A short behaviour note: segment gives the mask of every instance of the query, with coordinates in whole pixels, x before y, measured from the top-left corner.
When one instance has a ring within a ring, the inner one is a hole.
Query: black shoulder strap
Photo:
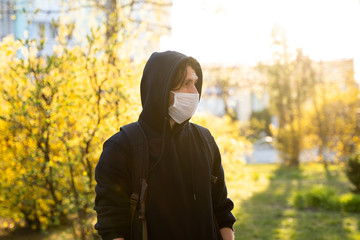
[[[145,216],[145,204],[147,189],[147,183],[149,172],[149,148],[147,139],[145,134],[142,128],[138,122],[135,122],[124,126],[119,129],[124,132],[130,144],[132,161],[131,162],[131,189],[132,193],[130,197],[131,217],[131,226],[133,229],[134,215],[140,199],[139,213],[139,217],[142,221],[142,228],[143,239],[147,239],[147,226]],[[131,229],[131,233],[134,231]]]
[[[207,151],[210,157],[211,161],[211,168],[213,168],[214,160],[214,155],[215,155],[213,146],[212,145],[212,138],[211,134],[209,130],[196,124],[192,124],[191,122],[191,125],[195,126],[195,127],[199,134],[201,138],[202,143],[205,149],[207,149]],[[212,181],[216,183],[217,179],[216,177],[212,176]],[[216,179],[214,179],[215,177]]]
[[[205,149],[207,149],[208,154],[210,155],[211,161],[211,168],[213,168],[214,160],[214,149],[212,145],[212,138],[211,134],[209,130],[196,124],[190,124],[192,125],[196,128],[201,138],[201,140]],[[213,215],[213,220],[217,231],[217,239],[221,240],[223,239],[221,234],[217,219],[216,218],[214,214]],[[214,183],[216,183],[218,178],[216,176],[212,175],[211,176],[211,181]]]
[[[140,179],[148,179],[148,169],[149,160],[148,162],[149,153],[149,149],[148,144],[145,133],[138,122],[134,122],[120,128],[125,134],[130,144],[132,158],[131,171],[131,187],[133,192],[140,193],[140,188],[141,184]]]
[[[191,123],[191,125],[195,126],[201,138],[202,143],[207,150],[210,155],[211,161],[211,166],[213,165],[214,157],[214,153],[211,141],[212,137],[208,129],[207,129],[196,124]]]

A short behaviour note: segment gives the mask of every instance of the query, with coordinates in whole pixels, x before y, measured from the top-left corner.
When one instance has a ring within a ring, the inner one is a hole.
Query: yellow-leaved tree
[[[73,239],[88,239],[94,234],[93,223],[94,216],[93,205],[95,193],[94,169],[99,158],[104,140],[119,130],[120,126],[136,120],[140,110],[139,83],[144,62],[134,61],[134,55],[146,55],[150,49],[141,48],[152,42],[156,42],[161,34],[169,30],[166,20],[171,2],[162,0],[152,1],[91,1],[61,1],[61,17],[52,23],[56,33],[56,43],[51,54],[45,54],[44,49],[47,43],[43,27],[37,39],[16,40],[11,36],[4,38],[0,44],[0,143],[0,171],[0,217],[7,222],[6,226],[22,225],[34,229],[46,229],[50,226],[69,224],[73,229]],[[74,37],[82,26],[76,25],[74,19],[82,17],[75,15],[83,8],[93,15],[91,19],[86,15],[84,21],[96,19],[95,23],[87,30],[86,40],[74,45]],[[36,12],[45,10],[39,8]]]
[[[126,58],[118,58],[109,65],[109,55],[101,50],[104,40],[101,33],[92,31],[86,48],[75,47],[69,48],[66,43],[58,46],[53,54],[46,56],[41,53],[44,45],[42,41],[29,40],[19,41],[7,36],[0,44],[0,89],[1,95],[0,104],[1,108],[0,123],[1,132],[0,167],[2,173],[0,177],[0,192],[1,215],[11,221],[25,225],[34,229],[45,229],[49,226],[72,223],[74,230],[75,238],[86,239],[93,231],[92,222],[87,221],[93,214],[94,182],[94,168],[99,157],[104,139],[117,131],[120,126],[136,119],[140,103],[134,89],[138,84],[141,66]]]
[[[328,164],[331,161],[345,160],[350,155],[356,152],[360,142],[359,133],[360,135],[360,118],[358,110],[360,105],[359,98],[359,89],[358,85],[355,81],[353,71],[350,71],[345,73],[341,82],[333,82],[320,75],[318,78],[319,80],[316,85],[312,100],[307,113],[304,119],[306,127],[305,131],[306,135],[306,141],[307,147],[318,146],[318,161],[323,163],[326,169]]]

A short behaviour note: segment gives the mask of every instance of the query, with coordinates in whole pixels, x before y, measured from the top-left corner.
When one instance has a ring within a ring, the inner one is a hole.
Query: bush
[[[355,188],[351,190],[355,193],[360,193],[360,154],[354,154],[347,159],[346,164],[346,170],[345,168],[346,174],[347,176],[350,181],[355,187]]]
[[[294,207],[298,209],[321,209],[337,211],[342,209],[344,212],[360,213],[360,194],[355,194],[349,193],[338,196],[336,195],[334,190],[328,187],[320,185],[316,185],[310,189],[303,191],[297,191],[294,195],[292,199]]]
[[[335,195],[335,191],[332,189],[328,187],[320,185],[315,185],[310,189],[306,191],[298,192],[296,192],[293,199],[293,203],[295,207],[299,209],[312,208],[319,208],[329,210],[339,210],[340,208],[340,203],[339,198]]]
[[[343,210],[347,212],[353,212],[360,213],[360,196],[359,194],[355,194],[347,193],[349,194],[345,194],[340,197],[340,200]]]
[[[307,204],[306,203],[305,197],[303,192],[298,191],[298,192],[295,193],[292,200],[293,202],[294,207],[298,209],[305,209]]]

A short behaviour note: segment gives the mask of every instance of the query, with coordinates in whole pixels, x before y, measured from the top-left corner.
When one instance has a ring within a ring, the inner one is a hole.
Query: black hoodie
[[[168,109],[169,95],[171,82],[180,63],[189,57],[177,52],[168,51],[160,53],[153,53],[145,66],[141,83],[141,97],[143,109],[139,118],[139,122],[144,130],[149,143],[149,157],[150,173],[148,182],[149,186],[146,203],[146,215],[149,240],[160,240],[164,239],[179,240],[201,239],[208,240],[217,239],[213,217],[214,213],[220,228],[227,227],[232,228],[235,219],[231,212],[233,205],[232,201],[227,198],[227,193],[219,150],[213,138],[210,140],[216,157],[213,162],[208,158],[198,132],[194,129],[194,125],[186,121],[182,124],[177,124],[171,130],[168,118]],[[128,140],[123,132],[118,132],[106,141],[95,172],[95,178],[97,182],[96,190],[95,209],[97,213],[97,222],[95,227],[104,240],[120,237],[129,238],[130,230],[130,209],[129,205],[130,187],[130,149]],[[202,72],[196,72],[198,77],[197,90],[201,95],[202,77]],[[211,183],[211,174],[219,179],[216,183]]]

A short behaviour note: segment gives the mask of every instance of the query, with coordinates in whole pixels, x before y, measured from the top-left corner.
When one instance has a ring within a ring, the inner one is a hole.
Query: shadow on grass
[[[244,201],[241,205],[237,214],[237,221],[235,225],[235,230],[237,239],[262,239],[266,240],[273,239],[280,239],[276,237],[280,234],[279,229],[283,221],[284,216],[284,212],[287,208],[287,200],[291,191],[294,186],[293,179],[295,179],[296,185],[301,185],[301,170],[297,169],[291,169],[280,167],[274,171],[270,177],[270,181],[269,185],[265,191],[255,194],[249,199]]]
[[[347,233],[343,228],[342,222],[343,218],[342,213],[338,212],[310,211],[298,211],[291,206],[289,200],[294,191],[309,187],[306,177],[301,169],[279,167],[273,171],[269,178],[269,186],[263,191],[255,194],[251,197],[241,203],[236,214],[237,220],[234,227],[236,239],[250,240],[255,239],[267,240],[278,239],[282,240],[299,239],[297,240],[334,239],[345,240],[350,239]],[[326,174],[329,181],[337,181],[332,177],[328,177],[331,175]]]

